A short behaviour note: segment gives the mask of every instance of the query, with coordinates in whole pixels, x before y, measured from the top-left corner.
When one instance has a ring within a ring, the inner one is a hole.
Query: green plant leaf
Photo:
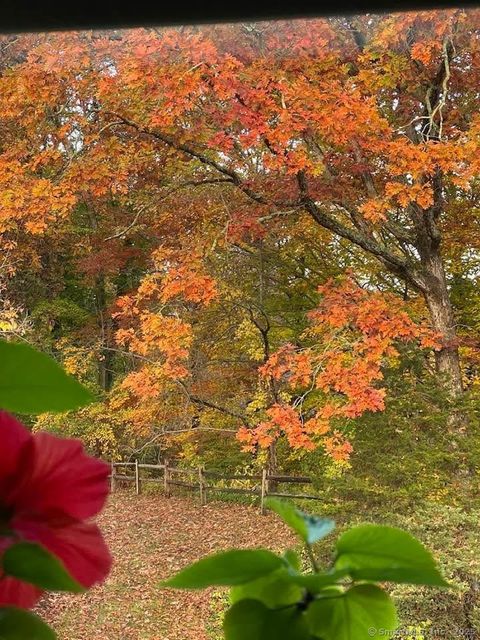
[[[341,594],[327,592],[324,598],[319,599],[310,604],[306,614],[311,634],[324,640],[368,640],[373,637],[391,637],[398,623],[395,607],[389,596],[381,589],[374,585],[365,584],[356,586]]]
[[[258,600],[241,600],[232,606],[226,613],[223,625],[225,640],[310,640],[310,635],[304,614],[296,607],[290,607],[286,609],[274,610],[269,609]]]
[[[328,573],[310,574],[303,574],[291,575],[291,580],[296,584],[306,589],[310,594],[316,594],[322,591],[327,587],[337,584],[338,581],[348,575],[348,571],[343,570],[341,571],[333,571]]]
[[[231,586],[246,583],[271,573],[285,565],[285,561],[280,557],[269,551],[261,549],[255,550],[232,550],[216,554],[202,559],[187,567],[171,578],[163,582],[163,586],[186,589],[200,589],[210,586]]]
[[[7,342],[0,340],[0,408],[14,412],[31,414],[72,410],[89,403],[94,399],[89,391],[73,378],[67,375],[55,361],[27,345]]]
[[[46,590],[59,591],[66,591],[78,593],[86,590],[72,578],[64,566],[62,562],[40,545],[28,542],[20,542],[9,547],[3,554],[2,563],[5,574],[12,576]]]
[[[273,608],[296,603],[301,601],[303,593],[303,589],[292,581],[292,577],[285,568],[279,570],[250,582],[232,588],[230,594],[232,604],[243,599],[252,599],[260,601],[268,607]]]
[[[337,556],[335,562],[335,570],[346,570],[354,579],[361,580],[390,581],[400,583],[407,583],[440,586],[448,586],[439,572],[432,556],[419,541],[403,530],[387,526],[366,524],[353,528],[344,533],[337,541]]]
[[[284,552],[283,556],[286,561],[294,571],[300,571],[301,567],[301,559],[298,553],[292,549],[289,549]]]
[[[291,502],[271,498],[266,500],[266,506],[275,512],[289,526],[301,537],[305,543],[312,544],[323,538],[333,531],[335,527],[334,521],[305,513],[295,507]]]
[[[0,610],[0,640],[56,640],[57,637],[53,630],[48,626],[36,615],[28,611],[12,607],[2,607]]]

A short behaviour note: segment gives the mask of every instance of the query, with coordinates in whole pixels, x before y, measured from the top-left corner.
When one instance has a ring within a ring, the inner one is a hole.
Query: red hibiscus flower
[[[58,438],[46,433],[31,434],[24,426],[7,413],[0,411],[0,555],[15,541],[21,540],[38,543],[60,560],[74,579],[87,589],[106,577],[111,567],[111,558],[98,526],[86,521],[96,515],[102,508],[108,494],[109,465],[85,455],[81,442],[75,440]],[[42,592],[34,586],[11,577],[0,575],[0,605],[13,605],[25,608],[33,607]]]

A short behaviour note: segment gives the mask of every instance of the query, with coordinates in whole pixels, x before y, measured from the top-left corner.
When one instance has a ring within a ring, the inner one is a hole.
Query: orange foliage
[[[187,263],[177,259],[173,253],[161,249],[152,254],[156,273],[147,275],[138,288],[135,294],[123,296],[117,300],[117,309],[113,315],[121,325],[115,335],[117,343],[139,357],[140,361],[147,361],[155,364],[155,369],[144,369],[128,374],[122,385],[140,398],[150,398],[158,394],[159,390],[158,378],[181,379],[186,377],[190,374],[186,365],[192,340],[191,325],[179,318],[172,307],[169,312],[167,303],[177,300],[207,305],[215,298],[217,294],[214,280],[202,271],[202,266],[194,255]]]
[[[383,378],[382,367],[398,355],[396,343],[415,341],[423,348],[440,346],[436,337],[429,329],[412,321],[405,311],[401,300],[392,295],[369,291],[358,286],[350,277],[338,285],[331,281],[319,288],[322,298],[320,305],[308,314],[311,324],[303,337],[314,342],[312,346],[300,349],[288,344],[272,355],[259,372],[265,378],[283,382],[293,393],[292,405],[276,404],[267,410],[268,419],[252,429],[242,428],[238,434],[239,440],[244,443],[247,450],[253,450],[254,446],[267,447],[284,434],[293,448],[310,450],[321,444],[334,460],[347,460],[352,449],[350,444],[334,425],[340,425],[369,412],[383,411],[385,404],[385,389],[377,385]],[[313,417],[304,416],[303,406],[307,397],[316,391],[315,410]]]

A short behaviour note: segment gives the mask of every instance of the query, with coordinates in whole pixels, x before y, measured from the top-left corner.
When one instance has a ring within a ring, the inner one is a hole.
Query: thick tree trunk
[[[435,353],[437,371],[443,378],[452,398],[458,398],[463,392],[462,376],[454,315],[447,286],[443,264],[441,258],[438,254],[429,260],[428,279],[428,287],[425,293],[425,298],[431,317],[432,328],[441,336],[442,348]]]
[[[450,301],[432,294],[427,294],[426,299],[431,317],[433,329],[442,336],[442,342],[444,346],[439,350],[435,352],[436,366],[438,372],[444,379],[448,389],[453,397],[457,397],[461,395],[463,390],[462,378],[457,340],[455,329],[453,321],[453,316]]]

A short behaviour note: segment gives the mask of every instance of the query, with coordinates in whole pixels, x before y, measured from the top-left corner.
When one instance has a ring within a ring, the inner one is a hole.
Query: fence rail
[[[166,459],[163,464],[143,464],[136,460],[132,462],[111,462],[111,491],[115,490],[117,483],[125,481],[134,483],[136,494],[140,494],[142,489],[142,483],[146,482],[163,483],[164,494],[171,497],[172,487],[181,487],[197,492],[202,506],[207,503],[209,493],[232,493],[256,496],[260,498],[260,513],[265,514],[265,501],[268,496],[301,499],[321,500],[320,496],[282,492],[276,490],[276,484],[299,484],[308,485],[312,483],[311,478],[305,477],[268,474],[266,469],[263,469],[261,474],[225,474],[212,470],[207,470],[202,467],[192,468],[180,468],[171,466]],[[256,487],[246,487],[217,486],[214,481],[256,481]],[[160,472],[160,477],[148,477],[142,476],[142,470],[156,471]],[[175,478],[175,476],[186,476],[185,481]],[[196,476],[196,480],[191,476]]]

